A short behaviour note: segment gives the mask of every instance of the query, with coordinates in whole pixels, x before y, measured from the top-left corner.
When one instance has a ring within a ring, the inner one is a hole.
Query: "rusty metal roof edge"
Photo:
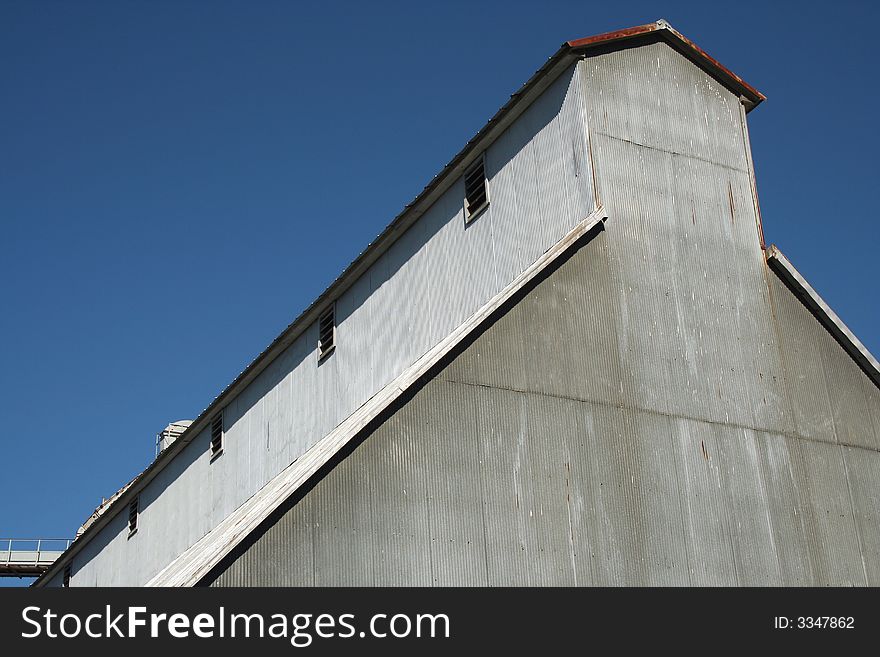
[[[565,42],[569,47],[580,52],[601,46],[634,39],[653,34],[665,41],[704,70],[747,101],[746,110],[749,111],[766,99],[765,95],[748,83],[674,28],[665,19],[660,19],[655,22],[589,37]]]
[[[844,348],[874,383],[880,388],[880,363],[806,280],[774,243],[764,251],[769,266],[794,292]]]

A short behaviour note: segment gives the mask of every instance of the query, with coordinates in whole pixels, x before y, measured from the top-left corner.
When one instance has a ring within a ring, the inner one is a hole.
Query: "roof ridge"
[[[752,109],[766,99],[765,95],[717,60],[676,29],[665,19],[661,18],[654,22],[565,42],[562,46],[577,51],[585,51],[619,42],[647,38],[652,35],[663,40],[744,99],[747,111]]]

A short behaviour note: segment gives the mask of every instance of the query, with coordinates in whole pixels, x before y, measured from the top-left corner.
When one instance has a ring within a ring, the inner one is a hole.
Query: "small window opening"
[[[489,200],[486,175],[485,174],[485,156],[481,156],[464,174],[465,192],[465,221],[468,222],[472,220],[489,205]]]
[[[129,507],[128,523],[129,535],[134,534],[137,530],[138,526],[139,504],[139,495],[135,499],[130,502]]]
[[[219,455],[223,449],[223,436],[224,432],[223,413],[222,411],[213,417],[211,424],[211,433],[210,448],[212,457]]]
[[[70,587],[71,574],[72,568],[71,564],[66,564],[63,571],[62,584],[63,587]]]
[[[335,348],[335,304],[333,304],[319,317],[318,359],[322,360],[328,356]]]

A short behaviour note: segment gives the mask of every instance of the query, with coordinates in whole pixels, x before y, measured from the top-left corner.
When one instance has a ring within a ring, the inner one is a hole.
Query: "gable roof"
[[[665,42],[740,97],[748,112],[765,99],[763,95],[677,31],[661,18],[656,22],[590,37],[564,42],[536,73],[524,83],[489,121],[462,149],[331,284],[327,289],[290,324],[205,408],[182,435],[166,449],[115,498],[56,562],[34,584],[40,584],[50,580],[68,558],[77,552],[144,488],[147,484],[209,424],[211,418],[237,396],[314,322],[325,307],[351,287],[434,202],[464,171],[563,71],[580,58],[620,47],[634,47],[658,41]]]

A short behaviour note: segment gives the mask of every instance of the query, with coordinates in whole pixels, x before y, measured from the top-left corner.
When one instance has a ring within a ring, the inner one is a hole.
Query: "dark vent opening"
[[[318,351],[319,360],[324,358],[330,354],[335,348],[335,306],[331,305],[319,319],[319,328]]]
[[[223,450],[223,413],[221,412],[212,419],[211,426],[211,435],[210,446],[212,457],[217,455]]]
[[[63,571],[62,586],[65,587],[70,587],[71,573],[72,569],[71,564],[66,564]]]
[[[466,222],[470,220],[488,206],[489,202],[488,198],[487,183],[485,173],[485,161],[483,157],[473,164],[465,173],[464,179],[465,185],[465,216]]]
[[[129,505],[129,510],[128,525],[130,534],[134,533],[137,529],[138,523],[139,497],[136,497]]]

